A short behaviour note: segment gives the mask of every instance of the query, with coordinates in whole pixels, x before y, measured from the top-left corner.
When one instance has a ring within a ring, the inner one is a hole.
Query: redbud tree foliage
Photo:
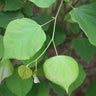
[[[73,48],[83,61],[84,60],[87,64],[89,64],[96,51],[96,0],[0,0],[0,96],[73,96],[72,93],[85,81],[86,82],[85,77],[86,79],[86,74],[82,65],[74,58],[70,55],[65,55],[65,54],[67,50],[70,54]],[[96,88],[96,80],[94,80],[87,88],[84,96],[96,96],[95,94]],[[65,43],[69,38],[72,43],[71,46],[63,52],[59,54],[57,47]],[[55,56],[48,57],[48,53],[50,49],[54,49]],[[14,64],[14,60],[16,60],[20,62]],[[52,90],[55,95],[51,94],[50,90]],[[73,36],[77,36],[75,35],[79,35],[75,38],[70,38]]]

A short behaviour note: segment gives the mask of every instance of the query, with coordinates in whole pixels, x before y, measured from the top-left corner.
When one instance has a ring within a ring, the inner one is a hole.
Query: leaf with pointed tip
[[[51,58],[46,61],[45,60],[44,67],[43,65],[45,75],[47,79],[48,79],[54,83],[60,86],[66,90],[68,93],[68,90],[71,84],[77,79],[79,71],[78,69],[78,65],[76,61],[71,57],[67,56],[62,56],[64,55],[60,56],[56,56]]]
[[[29,59],[33,56],[39,51],[46,39],[46,36],[40,25],[39,25],[34,21],[30,19],[24,18],[20,19],[13,20],[13,21],[9,23],[4,36],[4,43],[5,53],[4,51],[5,55],[4,53],[5,58],[10,58],[13,59],[11,58],[15,59],[13,58],[20,60],[24,60]],[[11,35],[11,39],[10,37]]]
[[[94,44],[92,45],[96,46],[96,21],[95,23],[96,19],[96,3],[92,4],[86,5],[76,8],[74,8],[70,13],[71,16],[73,21],[77,22],[78,23],[80,27],[84,32],[88,38],[91,44]]]
[[[13,66],[10,60],[2,60],[0,63],[0,84],[2,80],[12,75],[13,74],[13,70],[14,70]]]
[[[73,84],[72,82],[72,84],[69,88],[68,92],[69,96],[71,96],[72,91],[73,91],[79,87],[83,82],[86,76],[86,74],[81,64],[78,63],[79,70],[79,74],[77,78],[74,82]]]
[[[23,79],[27,79],[31,77],[32,75],[32,70],[24,65],[20,65],[22,66],[19,66],[18,70],[19,76]]]
[[[65,90],[59,86],[51,82],[50,83],[52,88],[54,92],[60,95],[60,96],[64,96]]]

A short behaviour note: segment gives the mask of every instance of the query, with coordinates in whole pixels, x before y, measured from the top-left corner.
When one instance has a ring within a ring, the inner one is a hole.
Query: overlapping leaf
[[[56,0],[28,0],[30,1],[37,5],[39,7],[43,8],[47,8],[51,6]]]
[[[15,95],[10,91],[8,89],[6,85],[6,82],[5,82],[1,84],[0,87],[0,96],[17,96]]]
[[[96,51],[96,47],[95,47],[89,43],[88,39],[84,38],[80,38],[82,39],[75,39],[73,42],[73,47],[83,60],[85,60],[88,64],[94,55]]]
[[[80,26],[81,28],[84,32],[88,38],[91,44],[95,45],[96,47],[96,21],[95,23],[96,19],[96,3],[92,4],[86,5],[76,8],[74,8],[70,13],[71,16],[73,21],[77,22]]]
[[[88,87],[87,91],[85,96],[96,96],[96,80],[94,80]]]
[[[55,56],[57,57],[53,57],[47,60],[44,64],[43,69],[44,67],[44,72],[47,79],[48,79],[54,83],[60,86],[66,90],[68,93],[68,90],[71,84],[77,79],[78,75],[79,71],[78,73],[79,69],[78,71],[78,65],[76,61],[72,58],[68,56]]]
[[[50,83],[53,90],[53,91],[61,96],[64,96],[65,90],[59,86],[51,82],[52,83]]]
[[[13,74],[13,70],[14,70],[13,66],[10,60],[4,60],[0,62],[0,84],[2,80],[12,75]]]
[[[33,17],[32,19],[36,21],[38,24],[42,25],[47,22],[51,19],[49,15],[47,14],[41,14],[41,15],[37,17]],[[43,26],[44,31],[47,31],[49,27],[50,23],[47,24]]]
[[[18,72],[18,67],[15,67],[15,69],[13,75],[9,78],[7,79],[6,83],[9,90],[17,96],[26,96],[27,93],[31,90],[33,83],[33,78],[32,77],[28,79],[22,80],[19,75]]]
[[[46,36],[40,25],[39,25],[34,21],[30,19],[25,18],[21,19],[13,20],[14,21],[10,22],[6,30],[4,37],[4,42],[5,52],[4,56],[7,58],[15,58],[19,60],[24,60],[29,59],[37,53],[42,46],[46,39]],[[10,37],[11,35],[11,39]]]
[[[15,11],[22,8],[24,5],[22,1],[20,0],[5,0],[5,10],[8,11]]]
[[[64,43],[65,39],[66,39],[66,35],[61,26],[57,25],[56,28],[54,39],[55,45],[57,46],[63,43]],[[47,30],[47,35],[49,35],[52,39],[53,26],[54,25],[50,25],[48,32]]]
[[[5,28],[6,28],[9,22],[15,19],[22,18],[24,17],[22,13],[20,12],[2,12],[4,11],[0,12],[0,27]]]
[[[23,65],[22,65],[20,66],[19,66],[18,70],[19,76],[23,79],[27,79],[31,77],[32,75],[32,70],[29,68]]]
[[[79,70],[79,74],[77,78],[73,84],[71,84],[71,86],[69,88],[68,92],[69,96],[71,96],[72,91],[73,91],[80,86],[83,82],[86,76],[86,74],[81,64],[78,64]]]
[[[33,96],[31,95],[36,96],[49,96],[49,87],[47,83],[41,80],[40,79],[40,83],[34,84],[31,91],[26,95],[29,96]]]
[[[27,4],[28,5],[25,5],[23,9],[23,13],[28,16],[32,16],[33,14],[33,7],[32,6]]]
[[[0,60],[2,56],[3,58],[4,51],[3,40],[3,36],[0,35]]]

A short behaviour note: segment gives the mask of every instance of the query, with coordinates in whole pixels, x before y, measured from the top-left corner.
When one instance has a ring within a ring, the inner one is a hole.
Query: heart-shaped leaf
[[[47,60],[44,64],[44,66],[43,66],[46,78],[48,79],[54,83],[61,86],[63,88],[68,92],[68,89],[71,84],[76,80],[79,72],[78,68],[78,64],[77,63],[72,57],[66,56],[56,56],[54,57],[53,57]]]
[[[9,24],[6,30],[4,37],[4,44],[5,52],[4,56],[7,58],[14,58],[19,60],[23,60],[30,59],[34,54],[35,56],[35,53],[39,51],[39,50],[42,46],[45,40],[46,40],[46,36],[40,25],[39,25],[34,21],[30,19],[24,18],[22,19],[18,19],[14,20],[11,22]]]
[[[19,74],[22,79],[27,79],[31,77],[32,75],[32,70],[24,65],[20,65],[22,66],[19,66],[18,71]]]

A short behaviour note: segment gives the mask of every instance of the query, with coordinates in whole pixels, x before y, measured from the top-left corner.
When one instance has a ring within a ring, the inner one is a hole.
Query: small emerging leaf
[[[32,75],[32,70],[29,68],[23,65],[22,65],[18,68],[18,72],[21,78],[23,79],[27,79],[31,77]]]

